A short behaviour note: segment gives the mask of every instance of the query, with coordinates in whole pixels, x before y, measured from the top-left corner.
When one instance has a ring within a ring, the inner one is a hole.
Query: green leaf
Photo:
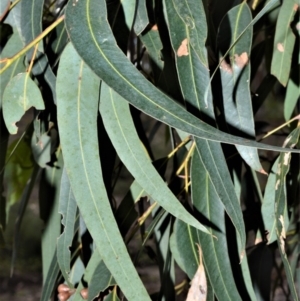
[[[20,34],[21,34],[24,46],[28,44],[43,32],[43,28],[42,21],[43,14],[44,0],[22,0],[21,3],[21,17],[20,15],[21,21]],[[56,102],[55,88],[55,84],[56,78],[51,68],[46,55],[44,52],[43,42],[40,42],[37,53],[35,57],[35,63],[32,69],[32,73],[37,77],[42,75],[43,76],[51,91],[54,102]],[[32,60],[33,50],[34,49],[30,49],[26,55],[28,61]]]
[[[231,268],[227,245],[225,223],[225,216],[224,207],[212,184],[211,180],[202,163],[198,152],[194,152],[192,159],[191,175],[192,189],[192,198],[193,204],[210,226],[212,233],[218,238],[213,238],[212,236],[204,235],[200,232],[194,233],[195,230],[180,222],[178,222],[177,236],[177,244],[181,244],[182,252],[185,252],[186,246],[192,247],[195,258],[197,254],[195,243],[199,242],[203,252],[203,259],[209,280],[218,299],[223,301],[230,300],[241,300],[235,284]],[[189,264],[188,258],[185,264]],[[182,235],[188,231],[189,234]]]
[[[285,96],[284,105],[284,117],[287,122],[292,116],[300,97],[299,83],[299,74],[300,72],[299,65],[294,68],[297,70],[295,70],[296,80],[298,76],[298,83],[292,78],[291,77],[288,81],[287,88]],[[297,71],[298,75],[296,75]]]
[[[240,242],[239,246],[240,248],[239,250],[240,256],[244,253],[245,243],[246,245],[245,227],[241,207],[235,191],[227,165],[223,163],[226,162],[222,149],[220,144],[210,141],[206,141],[196,140],[196,149],[201,159],[202,164],[207,172],[212,186],[214,187],[214,191],[217,193],[218,197],[223,204],[227,213],[229,216],[238,233],[238,238]]]
[[[60,221],[61,217],[58,212],[59,206],[60,187],[61,179],[63,168],[63,163],[61,151],[59,148],[56,153],[57,161],[53,163],[52,167],[49,166],[43,170],[42,177],[40,184],[39,194],[40,210],[41,217],[45,223],[44,230],[42,236],[42,248],[43,270],[43,281],[45,281],[48,270],[50,266],[52,257],[56,252],[56,247],[57,239],[61,232],[61,228]]]
[[[6,13],[10,5],[10,0],[3,0],[5,1],[1,1],[0,6],[0,19],[2,20],[3,17]]]
[[[294,0],[286,0],[282,3],[276,25],[276,29],[274,43],[273,54],[271,68],[271,74],[277,77],[280,83],[284,86],[286,86],[290,75],[291,61],[293,51],[295,43],[296,38],[291,27],[290,26],[298,9],[299,4],[296,4]]]
[[[29,108],[34,107],[39,110],[44,110],[45,108],[41,93],[39,89],[32,79],[30,78],[28,73],[20,73],[11,79],[7,85],[4,91],[3,96],[3,114],[5,123],[8,130],[11,134],[16,134],[18,129],[16,124],[21,118],[24,114]]]
[[[57,260],[56,252],[55,252],[52,257],[50,263],[49,268],[44,281],[43,289],[41,295],[40,301],[49,301],[50,298],[52,294],[59,272],[59,266]]]
[[[290,266],[288,257],[287,257],[285,245],[286,233],[288,227],[285,223],[284,219],[284,215],[287,207],[286,186],[286,176],[289,170],[290,166],[291,152],[280,153],[277,169],[276,175],[275,192],[275,209],[276,229],[276,233],[279,250],[284,266],[288,283],[293,300],[298,301],[298,296]],[[298,127],[294,130],[291,133],[284,142],[284,146],[290,148],[294,147],[299,140],[300,132],[300,126],[298,123]]]
[[[193,16],[186,15],[188,11],[197,11],[193,4],[190,9],[186,2],[179,7],[183,10],[180,15],[184,15],[183,22],[176,15],[175,7],[178,11],[177,5],[173,6],[171,1],[165,2],[168,21],[170,28],[170,35],[173,48],[176,53],[177,49],[176,63],[181,87],[186,102],[192,105],[195,110],[215,120],[211,91],[208,87],[210,84],[210,76],[209,71],[206,66],[208,65],[205,45],[206,35],[205,28],[206,20],[200,17],[204,12],[204,7],[198,6],[198,13]],[[195,139],[198,151],[201,153],[202,160],[214,184],[216,190],[225,206],[227,212],[231,218],[238,231],[241,242],[242,251],[245,244],[245,233],[242,215],[238,201],[236,197],[225,160],[218,159],[224,156],[220,144],[205,140]],[[204,25],[203,36],[199,37],[197,52],[195,46],[191,45],[188,49],[188,55],[181,55],[180,51],[181,43],[186,37],[189,42],[192,38],[191,33],[193,30],[187,21],[193,20],[199,32]],[[205,91],[208,91],[206,102],[204,100]],[[224,187],[223,180],[225,182],[226,190]],[[227,194],[227,190],[233,192]],[[216,165],[215,161],[219,162]]]
[[[275,190],[274,188],[276,184],[276,175],[279,162],[279,158],[277,158],[272,167],[268,177],[267,183],[265,189],[264,196],[262,204],[261,209],[262,218],[264,223],[264,228],[267,232],[267,239],[268,245],[272,243],[277,240],[276,233],[275,204]],[[287,228],[289,224],[289,220],[288,216],[287,207],[285,207],[284,212],[284,222]]]
[[[62,216],[61,224],[64,226],[64,230],[62,234],[58,237],[57,242],[57,260],[61,271],[65,279],[68,283],[69,287],[71,287],[71,284],[69,280],[70,267],[71,257],[70,249],[74,235],[74,229],[77,213],[77,207],[76,203],[70,184],[69,179],[67,175],[65,168],[62,173],[61,182],[59,202],[59,212]]]
[[[110,286],[115,285],[117,284],[113,278],[110,272],[107,268],[102,260],[96,265],[90,265],[93,269],[93,273],[91,273],[91,277],[88,282],[89,284],[88,293],[89,299],[87,300],[91,301],[101,292],[108,288]],[[85,275],[85,277],[87,273],[89,268],[89,264],[88,266]],[[96,249],[95,252],[99,254],[99,253]]]
[[[222,84],[223,102],[225,119],[230,128],[230,132],[234,134],[239,133],[245,136],[255,139],[255,130],[250,89],[250,66],[249,62],[252,39],[252,26],[245,31],[245,29],[252,20],[251,12],[246,2],[244,2],[230,10],[221,22],[218,35],[218,45],[220,49],[220,60],[222,60],[222,56],[235,41],[237,41],[229,52],[229,64],[223,59],[220,68],[220,72]],[[242,157],[253,169],[263,173],[266,173],[260,163],[257,149],[249,148],[241,146],[237,146],[238,151]],[[240,39],[237,38],[244,31]]]
[[[102,83],[101,92],[100,110],[106,130],[120,158],[137,181],[154,200],[167,211],[176,217],[195,227],[204,232],[209,233],[204,226],[199,223],[195,218],[188,213],[168,188],[160,176],[151,163],[140,141],[135,129],[129,109],[128,103],[120,96],[106,85]]]
[[[24,57],[20,57],[3,73],[0,76],[0,108],[2,107],[3,97],[3,93],[6,86],[9,81],[17,74],[25,71],[25,67],[23,61]],[[16,29],[14,29],[14,33],[13,34],[5,46],[1,53],[0,58],[1,59],[9,57],[16,53],[16,52],[22,48],[22,42],[19,35],[16,31]]]
[[[111,292],[110,292],[106,298],[104,299],[107,301],[119,301],[120,299],[118,298],[116,288]]]
[[[195,52],[198,58],[202,64],[208,68],[206,48],[204,47],[207,36],[207,25],[205,13],[202,1],[199,1],[198,3],[191,1],[190,2],[186,1],[174,0],[173,3],[175,9],[185,25],[187,34],[185,37]],[[178,47],[179,47],[183,44],[179,44]],[[168,21],[171,21],[170,17]],[[167,5],[167,2],[164,3]],[[178,50],[177,53],[178,56]]]
[[[134,23],[134,30],[137,35],[140,35],[145,28],[146,28],[149,23],[147,11],[146,2],[145,0],[140,0],[136,2],[137,7],[136,16]]]
[[[132,104],[145,113],[173,127],[181,129],[198,137],[227,143],[243,145],[264,149],[268,149],[282,151],[282,148],[270,146],[236,137],[222,132],[212,127],[185,111],[180,105],[176,104],[168,97],[156,88],[142,76],[138,70],[131,64],[116,44],[107,20],[106,12],[105,1],[86,0],[88,1],[79,1],[74,5],[70,2],[67,7],[65,20],[68,33],[73,44],[80,55],[93,71],[117,92]],[[90,45],[87,52],[86,45]],[[294,150],[294,152],[300,152],[300,150]]]
[[[58,71],[57,90],[58,100],[57,107],[61,144],[66,168],[74,195],[81,214],[105,264],[113,275],[124,294],[130,300],[150,300],[148,295],[132,263],[116,223],[106,193],[101,172],[97,131],[97,118],[100,81],[83,62],[70,43],[62,54]]]

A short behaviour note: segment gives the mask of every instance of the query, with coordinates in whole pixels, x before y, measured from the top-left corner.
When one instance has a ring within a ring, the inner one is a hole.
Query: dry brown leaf
[[[249,60],[247,52],[244,52],[240,55],[235,54],[234,59],[236,64],[240,69],[244,68],[247,64]]]
[[[284,52],[284,47],[282,43],[278,43],[277,46],[278,51],[280,52]]]
[[[206,301],[207,295],[207,285],[204,266],[202,260],[202,252],[201,248],[198,244],[199,255],[199,259],[200,263],[195,275],[194,276],[191,282],[191,285],[189,290],[188,293],[186,301]]]
[[[187,38],[183,40],[177,51],[177,55],[178,57],[185,56],[189,55],[188,48],[188,40]]]

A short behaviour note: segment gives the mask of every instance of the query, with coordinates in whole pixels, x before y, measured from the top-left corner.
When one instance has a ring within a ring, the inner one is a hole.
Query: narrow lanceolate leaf
[[[49,301],[49,300],[51,296],[57,279],[59,272],[59,266],[57,262],[57,260],[56,253],[54,253],[51,259],[50,257],[50,261],[51,260],[49,268],[47,273],[45,279],[42,292],[41,295],[40,301]]]
[[[276,25],[276,29],[274,43],[274,47],[271,68],[271,74],[277,77],[280,83],[284,86],[286,86],[289,78],[291,65],[291,60],[296,38],[291,27],[291,22],[292,22],[297,11],[299,6],[294,0],[284,0],[279,13]]]
[[[100,163],[97,130],[97,118],[99,103],[99,93],[100,81],[83,62],[70,43],[65,50],[61,58],[58,73],[57,91],[58,99],[57,109],[58,113],[58,124],[60,131],[60,136],[65,165],[74,195],[81,214],[103,260],[128,300],[150,300],[148,295],[131,261],[113,215],[103,181]]]
[[[270,146],[230,135],[222,132],[210,126],[187,112],[179,105],[156,88],[140,74],[140,72],[130,63],[126,57],[118,47],[110,29],[107,19],[106,5],[104,0],[86,0],[88,1],[79,0],[75,3],[69,2],[66,11],[66,25],[71,41],[78,52],[83,59],[95,73],[117,92],[133,105],[147,114],[173,127],[181,129],[198,137],[233,144],[244,145],[258,148],[282,151],[281,147]],[[296,152],[300,152],[300,150],[293,150]],[[86,45],[89,45],[87,52]]]
[[[184,22],[186,31],[188,35],[186,38],[188,43],[193,49],[201,62],[204,66],[208,67],[207,61],[207,57],[206,48],[202,46],[204,45],[207,37],[207,25],[205,13],[202,1],[199,1],[198,3],[191,1],[190,2],[186,1],[183,2],[179,0],[174,0],[173,3],[175,9],[182,20]]]
[[[142,146],[135,128],[130,112],[128,103],[120,96],[105,84],[103,84],[101,88],[101,93],[100,110],[106,130],[120,158],[137,181],[153,199],[159,203],[164,209],[176,217],[204,232],[209,233],[204,226],[199,223],[195,218],[188,213],[169,189],[151,163],[145,151]]]
[[[176,249],[175,259],[179,261],[179,265],[188,275],[191,279],[193,277],[199,264],[199,257],[196,243],[199,243],[203,252],[203,260],[207,277],[216,295],[219,300],[242,300],[237,290],[233,276],[227,247],[225,223],[225,214],[224,207],[213,187],[197,152],[195,152],[192,161],[192,172],[191,176],[192,186],[192,198],[194,206],[201,212],[209,223],[211,231],[217,238],[206,235],[201,232],[178,220],[175,226],[174,233],[172,237],[172,252]]]
[[[287,277],[287,279],[291,294],[294,301],[299,300],[293,277],[293,275],[286,252],[285,243],[287,228],[284,221],[284,216],[287,205],[286,182],[286,176],[289,170],[290,166],[291,152],[287,152],[280,154],[277,170],[276,176],[275,191],[275,209],[276,229],[276,233],[279,249],[284,266]],[[295,146],[299,139],[300,131],[300,123],[298,123],[298,127],[291,133],[285,141],[284,146],[292,148]]]
[[[205,44],[206,38],[206,21],[203,7],[196,5],[189,8],[186,2],[181,5],[181,14],[187,15],[183,11],[195,11],[199,10],[197,14],[187,17],[189,21],[196,24],[198,31],[202,31],[202,36],[198,38],[197,49],[199,50],[195,52],[195,46],[190,46],[191,32],[193,29],[179,18],[176,12],[177,6],[170,1],[165,1],[166,9],[166,14],[170,29],[170,35],[172,44],[176,57],[176,62],[181,88],[185,101],[193,107],[196,113],[203,114],[215,120],[211,91],[209,88],[205,103],[204,96],[206,87],[210,85],[210,74],[207,67],[208,63]],[[239,234],[241,246],[244,249],[245,241],[244,226],[242,214],[238,199],[237,199],[223,153],[219,143],[215,143],[207,140],[205,141],[195,138],[196,146],[208,172],[215,188],[220,198],[224,204],[227,212],[231,218]],[[187,39],[187,53],[183,54],[180,49],[182,41]],[[224,160],[220,160],[223,156]]]
[[[39,110],[44,110],[45,108],[41,93],[38,87],[30,77],[28,73],[20,73],[14,77],[10,80],[5,89],[3,95],[3,114],[5,123],[8,130],[11,134],[16,134],[18,129],[16,124],[21,118],[24,114],[29,108],[34,107]]]
[[[296,83],[292,77],[288,80],[288,81],[286,93],[284,103],[284,116],[286,121],[288,121],[292,116],[298,102],[300,96],[299,83],[300,82]],[[299,65],[295,67],[295,75],[298,71],[298,75],[300,72]],[[299,58],[299,62],[300,64],[300,60]]]
[[[137,9],[136,13],[136,17],[134,23],[134,30],[137,35],[139,36],[149,23],[147,11],[146,2],[145,0],[138,0],[135,5],[137,5],[136,9]]]
[[[237,41],[229,53],[229,63],[223,60],[220,67],[220,72],[222,84],[223,99],[224,113],[226,121],[229,126],[229,131],[234,134],[239,133],[255,140],[255,128],[252,107],[252,102],[250,90],[250,66],[249,62],[252,40],[252,27],[249,27],[239,40],[238,38],[252,20],[251,12],[246,2],[244,2],[230,10],[224,18],[220,25],[218,39],[218,45],[220,49],[220,60],[222,60],[224,55],[230,46],[230,45]],[[238,151],[247,164],[255,170],[265,173],[260,163],[257,149],[237,146]]]
[[[165,1],[167,22],[169,26],[171,42],[175,55],[176,66],[178,73],[181,88],[185,102],[191,105],[197,113],[201,113],[215,120],[212,100],[211,89],[209,88],[206,103],[204,100],[204,94],[207,87],[210,87],[210,74],[208,67],[207,51],[205,46],[207,31],[206,19],[203,6],[201,2],[193,4],[191,1],[189,5],[184,1],[180,6],[177,2]],[[185,11],[194,12],[193,15],[187,15]],[[195,24],[192,27],[190,23]]]
[[[227,213],[236,229],[240,243],[239,245],[240,247],[239,252],[241,256],[244,252],[245,244],[246,243],[245,228],[241,207],[235,191],[227,165],[223,163],[226,162],[222,149],[220,144],[210,141],[206,141],[196,140],[196,149],[201,159],[202,164],[204,165],[210,179],[211,184],[214,188],[214,190],[217,194],[219,199],[223,204]]]
[[[62,173],[61,182],[59,202],[59,212],[62,216],[61,224],[64,226],[64,230],[62,234],[58,237],[57,242],[57,258],[60,269],[64,277],[65,281],[67,281],[70,287],[72,285],[69,281],[70,266],[71,258],[70,245],[71,247],[74,234],[74,227],[76,219],[77,206],[70,184],[69,179],[67,175],[65,168]]]
[[[23,62],[24,57],[21,57],[15,61],[0,77],[0,109],[2,106],[2,102],[3,94],[5,87],[10,80],[11,80],[13,76],[17,75],[17,74],[25,71],[25,66]],[[1,53],[0,58],[1,59],[9,57],[13,54],[15,54],[18,50],[22,49],[22,42],[19,35],[16,31],[16,29],[14,29],[14,33],[9,40],[5,46]]]
[[[42,22],[44,2],[43,0],[22,0],[20,10],[21,13],[20,18],[20,32],[22,40],[23,40],[24,46],[36,38],[43,31]],[[50,88],[52,93],[52,97],[55,102],[55,83],[56,79],[54,74],[51,68],[46,55],[44,52],[44,48],[42,42],[38,44],[39,46],[37,54],[35,58],[35,63],[33,67],[32,72],[35,76],[43,76]],[[33,50],[32,48],[27,54],[28,61],[32,60]]]

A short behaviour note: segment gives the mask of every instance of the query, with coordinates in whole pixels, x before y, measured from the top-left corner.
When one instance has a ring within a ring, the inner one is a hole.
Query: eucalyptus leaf
[[[211,140],[233,144],[243,145],[257,148],[281,151],[284,150],[279,147],[271,146],[237,137],[224,133],[210,126],[187,112],[181,107],[160,91],[144,78],[128,60],[117,46],[108,23],[106,13],[106,5],[104,0],[99,1],[91,0],[86,1],[79,1],[74,5],[70,2],[66,10],[66,26],[72,43],[82,58],[98,76],[128,101],[142,111],[165,123],[199,137]],[[88,51],[86,51],[86,45],[90,45]],[[300,152],[300,150],[294,150],[294,152]],[[81,20],[80,24],[77,20]],[[275,2],[271,0],[270,3]]]
[[[127,102],[111,89],[103,84],[101,88],[101,96],[100,109],[106,129],[121,159],[138,182],[152,198],[156,201],[167,211],[180,219],[204,232],[209,233],[196,219],[186,212],[183,206],[178,201],[162,180],[160,176],[152,165],[142,146],[139,146],[140,142],[132,120]]]
[[[3,96],[3,104],[2,102],[4,119],[8,131],[12,134],[16,134],[18,129],[16,124],[29,108],[34,107],[38,110],[44,110],[45,106],[39,89],[32,79],[30,78],[28,73],[20,73],[11,79],[7,85],[4,91]]]
[[[61,144],[66,169],[77,204],[83,218],[94,240],[103,260],[125,295],[131,300],[150,300],[148,295],[132,263],[117,226],[106,193],[100,168],[99,147],[97,135],[97,118],[100,81],[83,62],[77,54],[70,43],[64,51],[59,66],[57,88],[58,101],[57,105]]]

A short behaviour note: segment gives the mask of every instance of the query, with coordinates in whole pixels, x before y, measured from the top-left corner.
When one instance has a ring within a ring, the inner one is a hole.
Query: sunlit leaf
[[[135,270],[116,224],[106,193],[101,173],[97,132],[97,125],[98,101],[100,81],[83,62],[70,44],[64,51],[59,65],[57,87],[58,103],[57,105],[61,144],[66,168],[74,195],[81,214],[94,240],[104,262],[116,280],[124,294],[131,300],[150,300],[148,295]]]

